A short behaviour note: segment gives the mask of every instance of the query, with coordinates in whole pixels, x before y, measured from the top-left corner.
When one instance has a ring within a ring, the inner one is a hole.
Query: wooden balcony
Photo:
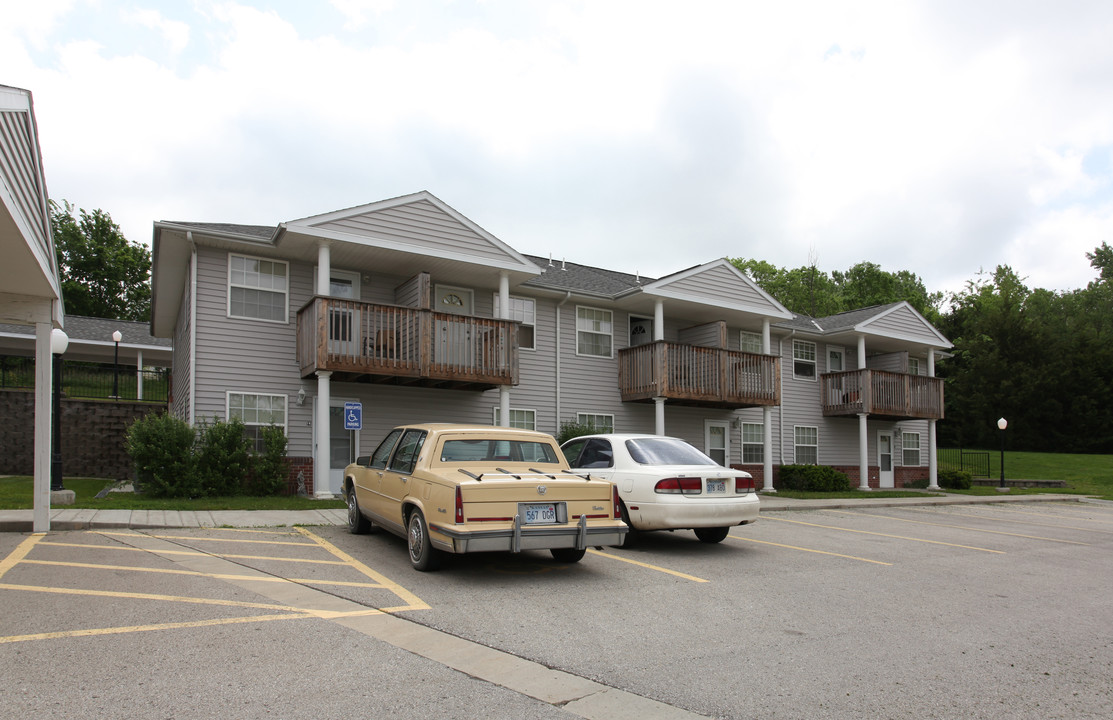
[[[778,405],[780,401],[780,384],[779,357],[726,350],[716,348],[659,341],[619,351],[619,382],[622,402],[650,402],[656,397],[665,397],[673,404],[704,407],[735,408]]]
[[[310,377],[317,371],[332,371],[334,380],[459,389],[484,390],[518,383],[518,324],[513,321],[451,314],[416,308],[368,303],[343,299],[317,296],[299,310],[297,317],[297,356],[302,378]]]
[[[863,413],[880,418],[897,420],[910,419],[944,419],[944,384],[941,378],[866,369],[825,374],[820,377],[824,416],[856,416]]]

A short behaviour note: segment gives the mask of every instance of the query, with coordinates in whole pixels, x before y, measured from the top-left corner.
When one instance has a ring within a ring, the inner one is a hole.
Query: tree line
[[[937,374],[945,380],[945,420],[938,424],[939,444],[993,449],[999,442],[997,418],[1009,420],[1008,438],[1011,449],[1053,452],[1113,453],[1113,249],[1105,242],[1087,256],[1098,276],[1084,288],[1063,292],[1028,288],[1012,268],[1002,265],[969,281],[959,293],[929,292],[919,276],[909,271],[888,272],[872,262],[861,262],[844,271],[823,272],[812,259],[808,266],[789,269],[756,259],[734,258],[730,261],[791,311],[815,317],[906,300],[955,345],[949,355],[936,363]],[[101,210],[90,212],[51,202],[51,215],[66,312],[75,315],[140,321],[150,319],[150,250],[144,245],[127,241],[108,213]]]

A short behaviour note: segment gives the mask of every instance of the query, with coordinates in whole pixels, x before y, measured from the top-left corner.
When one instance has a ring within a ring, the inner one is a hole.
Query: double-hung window
[[[509,421],[505,426],[519,429],[532,430],[536,430],[536,411],[532,410],[511,408],[509,411]],[[501,415],[500,408],[496,407],[494,410],[494,425],[501,426]]]
[[[808,341],[798,340],[793,340],[793,374],[794,378],[810,380],[815,380],[817,375],[816,360],[816,343]]]
[[[509,312],[505,315],[508,319],[518,321],[520,325],[518,337],[520,349],[535,349],[536,305],[533,299],[510,296],[509,301]],[[500,296],[496,294],[494,298],[494,313],[496,318],[504,317],[500,311]]]
[[[763,425],[759,423],[742,423],[742,462],[746,464],[759,464],[764,462],[764,440]]]
[[[920,433],[908,433],[906,432],[902,434],[902,465],[906,467],[917,467],[921,465]]]
[[[608,414],[577,413],[577,424],[582,425],[591,425],[596,433],[605,433],[609,434],[614,432],[614,415]]]
[[[577,332],[577,355],[583,355],[609,358],[613,356],[613,313],[609,310],[588,307],[578,306],[576,326]]]
[[[227,395],[227,418],[241,420],[245,426],[245,436],[251,441],[253,449],[257,452],[266,451],[261,430],[268,425],[280,426],[286,432],[286,395],[257,394],[230,392]]]
[[[228,277],[228,317],[255,319],[286,323],[288,316],[288,263],[280,261],[230,254]]]
[[[818,465],[818,427],[796,426],[794,430],[794,451],[796,464],[813,465]]]
[[[740,351],[749,353],[758,354],[763,354],[763,343],[762,334],[748,331],[740,331],[739,337],[740,341]]]

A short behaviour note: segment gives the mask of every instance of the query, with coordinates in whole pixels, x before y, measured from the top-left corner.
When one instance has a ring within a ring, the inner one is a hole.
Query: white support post
[[[323,296],[329,296],[331,283],[330,245],[327,242],[321,241],[318,246],[317,288],[317,294]]]
[[[868,415],[864,413],[858,415],[859,421],[860,482],[859,489],[864,491],[870,489],[869,484],[869,467],[868,444]]]
[[[665,435],[665,404],[666,398],[662,397],[653,398],[655,406],[655,435]]]
[[[772,441],[772,426],[773,408],[766,406],[763,411],[763,492],[772,493],[776,492],[773,482]]]
[[[331,437],[330,432],[330,385],[331,371],[317,371],[318,380],[316,417],[316,452],[314,458],[314,496],[319,499],[331,498],[334,494],[330,480],[331,471],[330,464]]]
[[[51,337],[52,325],[48,322],[36,322],[35,349],[36,353],[35,372],[33,490],[33,532],[44,533],[50,531],[51,471],[53,413],[52,404],[53,380],[52,376],[53,360],[51,349]]]
[[[136,370],[137,378],[137,400],[143,400],[143,360],[142,349],[137,350],[137,366]]]

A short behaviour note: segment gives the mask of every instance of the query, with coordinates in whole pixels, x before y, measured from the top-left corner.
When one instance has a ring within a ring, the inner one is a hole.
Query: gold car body
[[[357,515],[403,538],[415,511],[424,516],[432,548],[451,553],[567,548],[581,550],[591,546],[619,546],[628,528],[616,513],[615,490],[610,482],[571,472],[553,437],[544,433],[491,426],[428,423],[394,428],[372,456],[362,457],[345,469],[344,494],[354,493]],[[508,455],[491,454],[507,449]]]

